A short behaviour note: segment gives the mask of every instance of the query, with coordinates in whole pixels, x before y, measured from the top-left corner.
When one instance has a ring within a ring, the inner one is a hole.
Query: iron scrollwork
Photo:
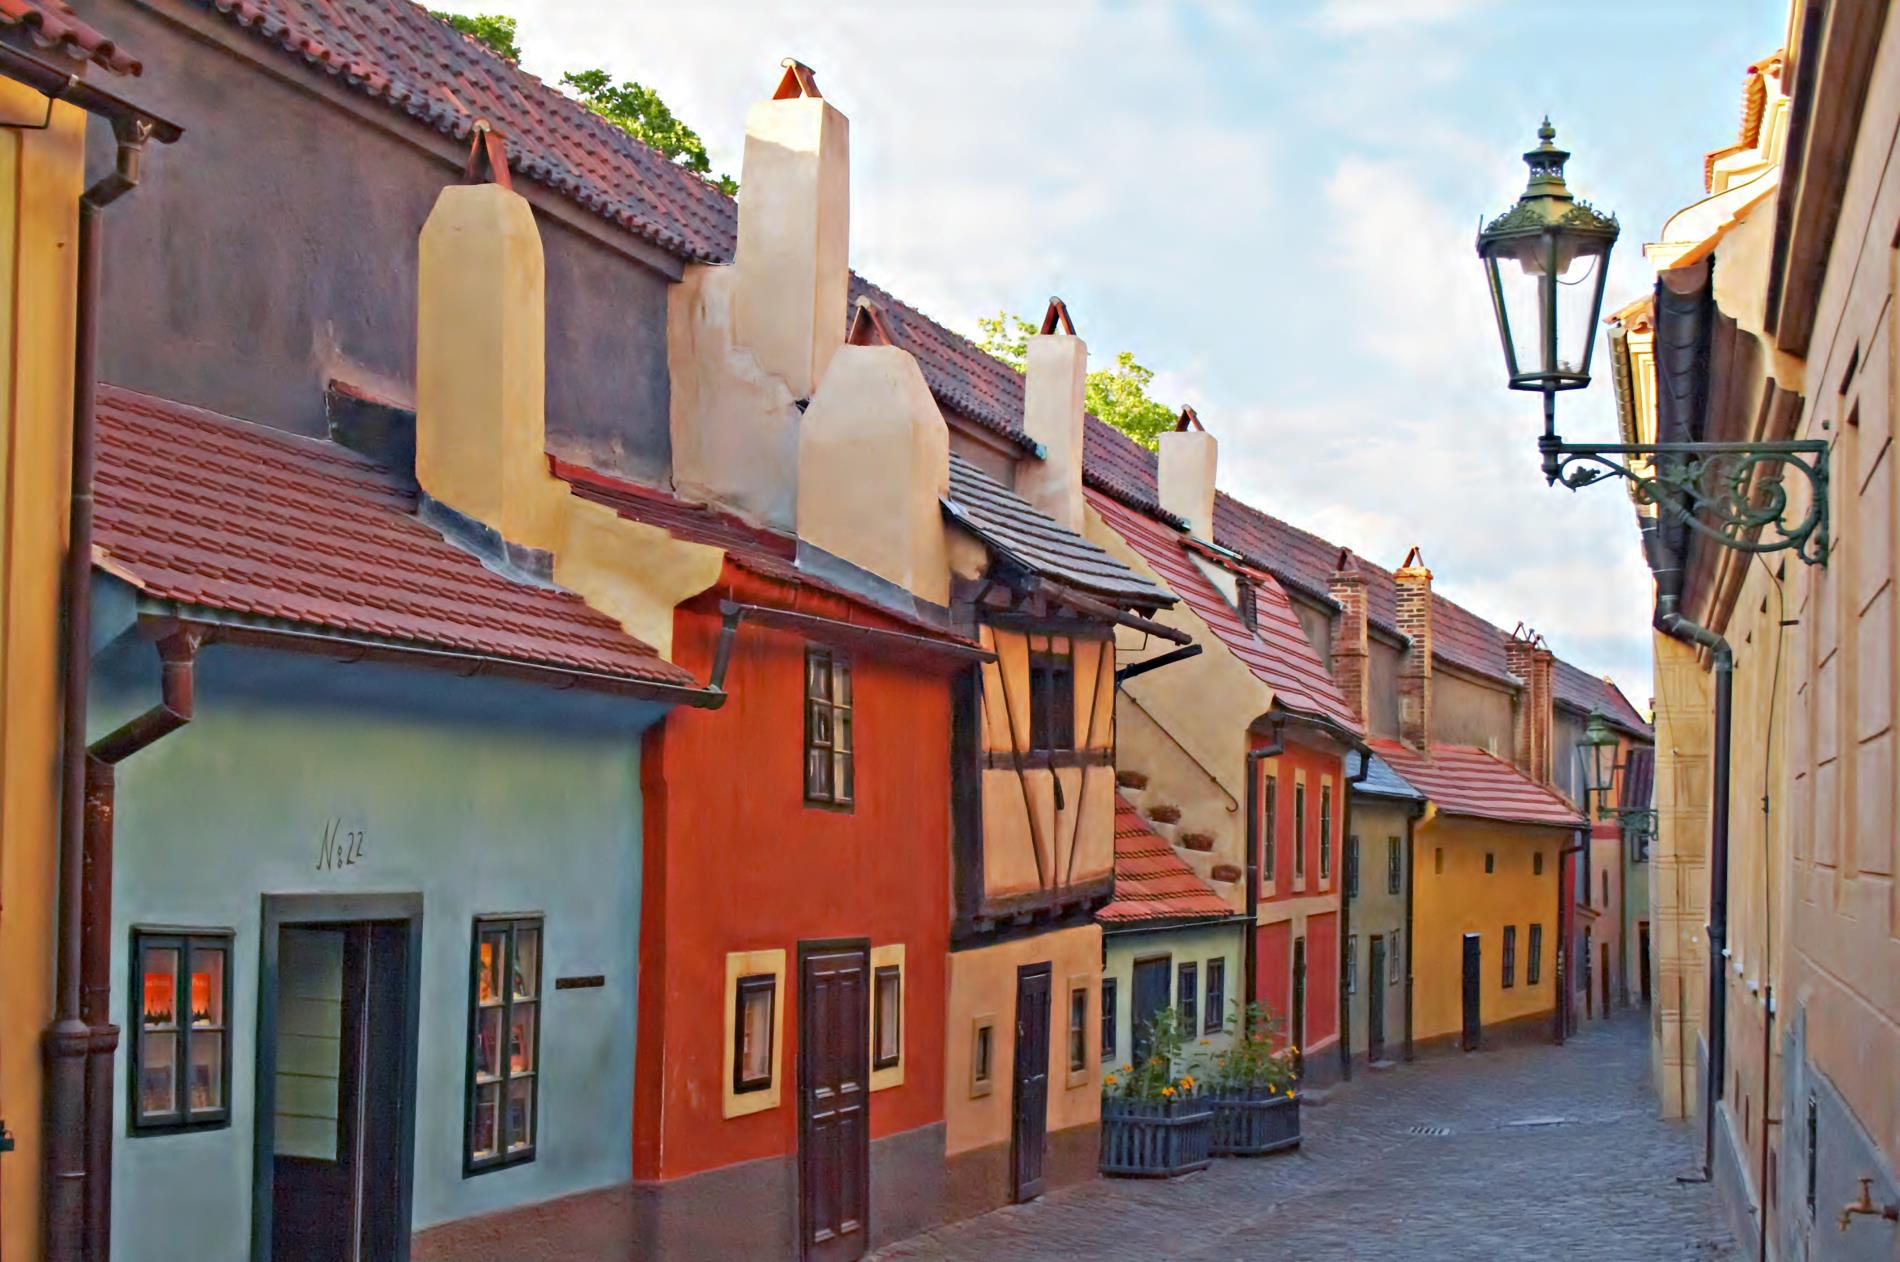
[[[1829,443],[1821,439],[1774,443],[1687,443],[1590,445],[1547,442],[1544,446],[1546,477],[1575,490],[1615,475],[1633,483],[1636,499],[1730,549],[1752,553],[1792,550],[1805,563],[1825,565],[1829,546],[1827,496]],[[1806,503],[1797,507],[1785,478],[1791,469],[1805,479]]]

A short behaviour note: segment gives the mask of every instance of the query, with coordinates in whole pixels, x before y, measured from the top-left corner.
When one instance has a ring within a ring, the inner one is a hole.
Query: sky
[[[1570,662],[1615,679],[1641,710],[1651,697],[1648,582],[1627,497],[1614,481],[1574,492],[1544,485],[1535,448],[1541,400],[1509,390],[1473,241],[1479,219],[1505,211],[1525,184],[1521,156],[1546,112],[1569,150],[1571,189],[1622,221],[1605,311],[1646,293],[1654,282],[1640,251],[1673,211],[1702,197],[1702,154],[1735,141],[1745,67],[1782,44],[1788,0],[1012,0],[448,0],[447,8],[517,17],[525,69],[555,83],[564,71],[598,67],[653,88],[705,140],[716,171],[740,175],[745,107],[771,90],[788,55],[814,67],[822,92],[852,120],[852,264],[868,278],[951,327],[975,337],[978,318],[1005,309],[1036,319],[1052,293],[1064,297],[1098,364],[1125,349],[1158,374],[1152,393],[1170,405],[1191,404],[1220,442],[1220,488],[1390,568],[1417,544],[1440,591],[1508,630],[1523,621]],[[1615,442],[1614,405],[1601,341],[1593,386],[1558,401],[1563,436]]]

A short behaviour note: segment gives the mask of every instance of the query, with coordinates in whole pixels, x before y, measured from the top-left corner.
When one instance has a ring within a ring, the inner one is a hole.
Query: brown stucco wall
[[[422,146],[441,143],[433,131],[390,114],[386,129],[355,116],[322,94],[348,92],[234,29],[227,36],[266,60],[259,64],[193,37],[155,8],[82,0],[74,7],[140,51],[146,69],[136,85],[138,102],[187,128],[184,141],[152,156],[138,191],[114,206],[107,229],[100,367],[103,379],[299,433],[324,433],[323,384],[340,377],[404,403],[414,398],[417,235],[441,187],[460,179],[460,168]],[[669,461],[665,278],[538,210],[546,257],[548,314],[547,373],[549,447],[557,453],[646,481],[664,477]],[[95,175],[112,160],[106,129],[93,129],[89,166]],[[208,23],[202,7],[183,6]]]
[[[1500,757],[1510,760],[1513,749],[1513,697],[1504,686],[1486,683],[1448,670],[1441,663],[1435,668],[1432,679],[1432,740],[1439,742],[1493,749]]]

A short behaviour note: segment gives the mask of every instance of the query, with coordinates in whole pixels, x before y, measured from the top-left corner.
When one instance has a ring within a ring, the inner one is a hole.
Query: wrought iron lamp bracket
[[[1829,443],[1824,439],[1775,442],[1680,442],[1649,444],[1569,444],[1548,431],[1539,441],[1547,481],[1576,490],[1615,475],[1633,483],[1637,500],[1729,549],[1750,553],[1793,551],[1804,563],[1825,566],[1829,549],[1828,478]],[[1794,506],[1786,482],[1790,470],[1806,481],[1806,505]],[[1632,457],[1645,467],[1632,468]]]

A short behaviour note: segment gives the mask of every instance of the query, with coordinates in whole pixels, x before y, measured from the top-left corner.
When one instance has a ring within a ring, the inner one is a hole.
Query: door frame
[[[396,1262],[407,1262],[412,1223],[418,1044],[423,915],[423,896],[419,893],[382,893],[378,894],[263,894],[261,900],[258,994],[255,1037],[251,1251],[252,1262],[271,1262],[274,1197],[274,1117],[278,958],[281,929],[287,926],[378,922],[403,924],[407,937],[407,998],[401,1047],[401,1100],[407,1103],[397,1124],[399,1172],[396,1212],[398,1224]]]
[[[871,940],[867,937],[821,939],[802,939],[797,942],[796,969],[789,989],[794,1000],[792,1028],[797,1041],[794,1129],[796,1257],[806,1259],[810,1230],[806,1184],[806,1110],[811,1041],[805,1037],[806,1006],[803,1001],[806,960],[810,955],[861,949],[865,963],[865,1037],[862,1041],[865,1058],[864,1083],[865,1143],[864,1180],[862,1204],[863,1240],[869,1253],[875,1207],[872,1202],[870,1157],[871,1131],[870,1048],[872,1008],[874,1002],[871,957]]]

